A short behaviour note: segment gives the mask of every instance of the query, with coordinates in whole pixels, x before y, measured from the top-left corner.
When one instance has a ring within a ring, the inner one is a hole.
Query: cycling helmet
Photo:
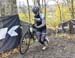
[[[34,6],[32,10],[36,15],[37,11],[38,13],[39,11],[40,10],[38,6]]]

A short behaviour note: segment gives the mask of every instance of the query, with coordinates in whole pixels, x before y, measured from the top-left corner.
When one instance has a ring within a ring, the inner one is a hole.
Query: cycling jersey
[[[42,24],[42,20],[46,19],[45,18],[43,14],[39,13],[33,17],[35,17],[35,24],[38,26]],[[38,28],[36,29],[39,31],[46,30],[46,25],[42,26],[44,27]],[[44,21],[43,23],[45,23]]]

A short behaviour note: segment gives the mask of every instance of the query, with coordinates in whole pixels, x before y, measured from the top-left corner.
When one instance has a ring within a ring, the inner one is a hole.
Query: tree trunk
[[[44,11],[45,15],[45,20],[46,18],[46,1],[44,0],[44,7],[45,13]]]
[[[42,1],[42,9],[43,7],[43,0]]]
[[[74,19],[74,11],[73,0],[71,0],[71,9],[72,15],[72,19]]]
[[[17,14],[17,9],[16,0],[11,0],[10,4],[11,10],[10,9],[10,14],[13,15]]]
[[[4,16],[13,15],[17,14],[17,9],[16,0],[0,0],[0,16]]]
[[[5,5],[4,1],[6,0],[0,0],[0,16],[4,16],[5,14]]]
[[[57,0],[56,2],[59,9],[60,15],[60,21],[62,21],[61,12],[60,6]]]
[[[31,23],[31,19],[30,21],[31,18],[30,15],[30,11],[29,0],[27,0],[28,8],[29,20],[30,24]]]
[[[36,0],[34,0],[34,5],[36,5]]]
[[[37,3],[40,9],[41,12],[41,9],[40,0],[37,0]]]

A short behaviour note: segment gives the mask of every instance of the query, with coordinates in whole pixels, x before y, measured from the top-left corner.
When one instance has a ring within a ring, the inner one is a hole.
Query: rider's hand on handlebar
[[[35,24],[31,25],[34,27],[32,28],[37,28],[39,27]]]

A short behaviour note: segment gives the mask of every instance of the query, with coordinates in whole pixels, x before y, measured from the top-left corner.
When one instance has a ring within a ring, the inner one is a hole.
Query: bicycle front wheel
[[[20,42],[20,52],[21,54],[25,54],[28,50],[30,45],[30,35],[27,33],[29,32],[25,33],[21,41]]]

